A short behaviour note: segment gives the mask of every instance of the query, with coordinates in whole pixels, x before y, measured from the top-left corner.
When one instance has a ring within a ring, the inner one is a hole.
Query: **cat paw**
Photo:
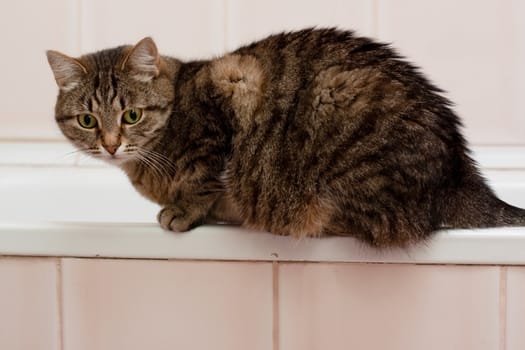
[[[192,227],[194,223],[185,215],[184,211],[179,208],[175,206],[169,206],[164,208],[157,214],[157,219],[163,229],[178,232],[183,232],[188,231]]]

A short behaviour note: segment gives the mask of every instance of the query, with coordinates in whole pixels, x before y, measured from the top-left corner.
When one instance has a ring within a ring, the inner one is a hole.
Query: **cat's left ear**
[[[156,46],[152,38],[146,37],[137,43],[130,51],[124,60],[121,67],[122,70],[128,70],[134,78],[140,81],[145,82],[149,81],[158,76],[160,72],[160,66],[161,60]]]
[[[46,53],[49,64],[53,72],[56,81],[59,88],[64,91],[68,91],[72,89],[80,83],[84,75],[87,74],[87,69],[77,60],[57,51],[49,50]]]

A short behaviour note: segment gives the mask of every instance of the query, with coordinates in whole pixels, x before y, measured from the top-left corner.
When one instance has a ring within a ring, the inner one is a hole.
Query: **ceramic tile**
[[[492,350],[498,348],[498,293],[499,270],[495,267],[468,267],[364,264],[283,264],[280,271],[280,296],[281,348],[288,350],[340,349],[395,350],[423,349],[427,350],[460,349]]]
[[[506,330],[507,339],[506,350],[520,350],[525,349],[525,297],[525,267],[509,267],[507,273],[507,325]]]
[[[64,350],[103,349],[194,349],[239,350],[244,349],[271,349],[271,265],[263,263],[242,263],[122,260],[89,260],[65,259],[63,263],[64,281]]]
[[[224,45],[224,37],[223,33],[224,19],[223,1],[207,0],[198,0],[189,2],[154,0],[139,2],[132,2],[124,0],[109,1],[103,0],[83,1],[82,12],[82,51],[87,52],[104,48],[126,44],[134,44],[146,36],[152,36],[156,42],[161,54],[171,54],[183,59],[190,58],[208,58],[223,51]]]
[[[392,42],[401,52],[418,65],[442,88],[448,92],[448,96],[456,103],[456,109],[465,122],[467,138],[472,142],[479,144],[523,144],[525,131],[525,106],[522,102],[522,93],[525,89],[525,68],[522,63],[525,59],[525,23],[522,19],[525,14],[525,3],[521,1],[460,1],[448,0],[428,2],[413,0],[378,0],[378,13],[379,37],[388,42]]]
[[[262,38],[267,35],[285,30],[295,30],[310,27],[337,27],[355,30],[362,35],[373,35],[374,30],[373,7],[373,2],[364,0],[350,1],[341,0],[311,1],[305,1],[297,0],[289,1],[269,0],[265,1],[247,0],[230,0],[228,4],[228,11],[229,25],[227,31],[228,48],[233,49],[240,45]]]
[[[3,33],[1,63],[3,68],[2,73],[2,83],[0,87],[0,101],[2,109],[0,116],[0,138],[18,138],[29,139],[60,138],[60,133],[54,121],[54,106],[56,95],[58,91],[53,76],[46,59],[45,50],[50,49],[63,50],[72,53],[77,54],[78,30],[76,18],[76,1],[64,0],[34,1],[30,0],[21,0],[16,2],[0,1],[0,33]]]
[[[56,261],[52,259],[22,258],[0,258],[0,308],[0,349],[19,350],[58,350],[58,341],[59,335],[57,297]]]

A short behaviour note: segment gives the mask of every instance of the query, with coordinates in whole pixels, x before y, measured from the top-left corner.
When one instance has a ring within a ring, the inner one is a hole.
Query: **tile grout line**
[[[272,291],[273,311],[272,313],[273,317],[272,324],[273,322],[272,332],[273,350],[279,350],[279,263],[276,259],[272,263]]]
[[[499,295],[499,350],[506,350],[506,321],[507,299],[507,266],[500,266]]]
[[[58,350],[63,350],[63,310],[62,275],[62,260],[60,257],[56,263],[56,289],[57,307],[58,329],[57,340]]]

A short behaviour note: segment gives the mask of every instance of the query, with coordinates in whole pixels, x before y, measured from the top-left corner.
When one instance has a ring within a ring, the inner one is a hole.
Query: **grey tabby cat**
[[[187,62],[160,55],[152,39],[147,37],[134,46],[122,46],[74,58],[49,50],[47,56],[60,91],[56,105],[56,120],[65,136],[76,146],[87,153],[121,167],[141,194],[162,206],[158,219],[164,230],[185,231],[208,220],[237,222],[249,227],[297,237],[327,235],[351,235],[375,247],[406,246],[429,237],[433,231],[444,227],[467,228],[525,224],[525,211],[507,204],[497,198],[480,175],[460,132],[460,122],[441,91],[387,45],[337,29],[308,29],[271,36],[216,59]]]

